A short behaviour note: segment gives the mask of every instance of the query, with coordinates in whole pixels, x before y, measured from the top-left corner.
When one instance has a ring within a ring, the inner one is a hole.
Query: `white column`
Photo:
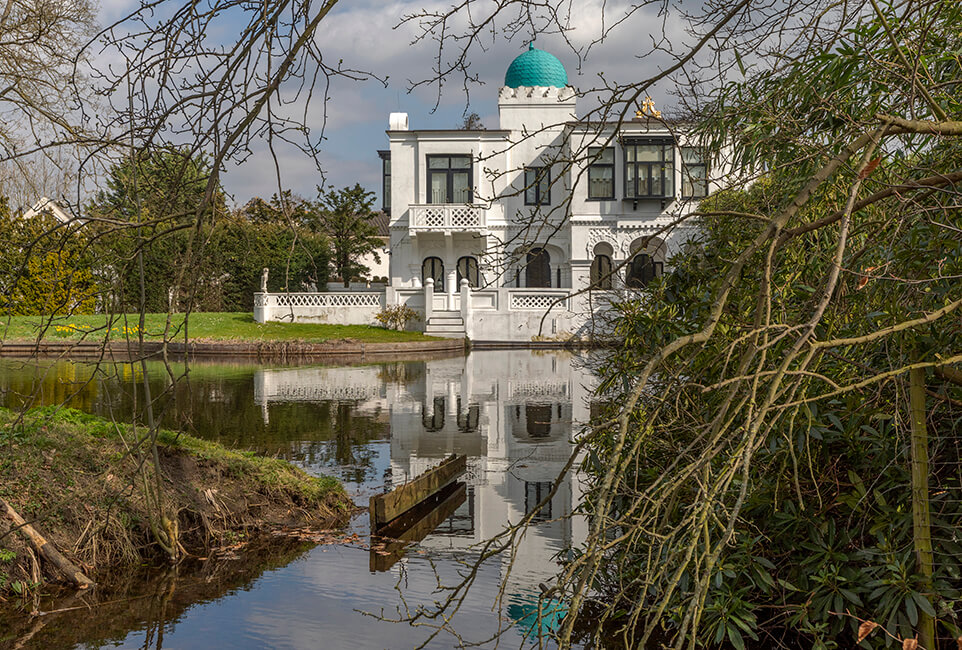
[[[255,322],[262,323],[272,320],[272,305],[271,294],[257,291],[254,295],[254,313],[253,315]]]
[[[434,278],[427,278],[424,287],[424,321],[426,326],[432,316],[433,312],[434,284]]]
[[[457,281],[456,268],[457,260],[454,253],[453,240],[453,236],[449,231],[445,235],[445,254],[446,276],[445,280],[446,306],[446,310],[451,311],[455,311],[455,295],[457,291]]]
[[[457,287],[456,289],[457,281],[456,269],[452,269],[447,272],[446,283],[446,309],[449,311],[455,311],[457,308],[456,303]]]
[[[461,280],[460,290],[461,314],[465,329],[465,334],[470,337],[470,326],[472,309],[471,302],[471,290],[469,281],[466,277]]]
[[[461,318],[466,326],[468,323],[468,319],[471,318],[471,284],[467,278],[461,278]]]
[[[453,380],[449,380],[447,384],[447,414],[449,421],[456,421],[457,415],[458,415],[457,408],[458,384]]]

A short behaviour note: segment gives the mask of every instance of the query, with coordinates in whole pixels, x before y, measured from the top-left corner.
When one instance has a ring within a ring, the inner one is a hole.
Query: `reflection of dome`
[[[509,598],[507,613],[517,624],[518,631],[527,638],[542,636],[549,636],[558,630],[568,610],[567,605],[558,599],[546,598],[540,602],[540,620],[539,616],[539,597],[534,594],[511,594]]]
[[[568,85],[567,74],[561,62],[553,55],[543,50],[535,49],[532,42],[528,50],[514,59],[506,72],[504,85],[511,88],[540,86],[545,87],[557,87],[562,88]]]

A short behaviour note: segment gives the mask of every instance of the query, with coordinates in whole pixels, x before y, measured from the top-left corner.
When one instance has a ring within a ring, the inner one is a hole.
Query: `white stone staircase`
[[[425,327],[425,335],[447,338],[465,338],[465,324],[459,311],[442,311],[436,310],[428,320]]]

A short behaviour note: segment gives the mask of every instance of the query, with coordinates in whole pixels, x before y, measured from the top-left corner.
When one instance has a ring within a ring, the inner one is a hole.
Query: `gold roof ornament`
[[[646,96],[645,100],[642,102],[640,110],[636,111],[636,118],[650,117],[659,118],[661,117],[661,112],[655,109],[653,100],[650,96]]]

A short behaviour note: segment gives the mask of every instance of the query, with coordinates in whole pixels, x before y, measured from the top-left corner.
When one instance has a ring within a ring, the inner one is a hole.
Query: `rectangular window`
[[[672,141],[663,139],[626,139],[624,143],[625,177],[625,199],[648,198],[660,198],[674,196],[674,179],[673,164],[674,150]]]
[[[547,497],[553,486],[553,482],[529,482],[525,481],[525,508],[526,514],[530,514],[541,501]],[[552,517],[552,504],[549,500],[531,519],[534,522],[541,522],[550,520]]]
[[[550,167],[527,167],[524,171],[524,187],[525,205],[550,205]]]
[[[682,198],[702,198],[708,195],[708,174],[707,157],[704,150],[699,147],[681,147],[682,165]]]
[[[433,204],[456,203],[473,203],[472,157],[468,155],[427,155],[427,177],[428,193],[427,202]]]
[[[588,199],[605,200],[611,200],[615,198],[614,176],[614,150],[611,146],[606,148],[596,147],[588,147]]]

